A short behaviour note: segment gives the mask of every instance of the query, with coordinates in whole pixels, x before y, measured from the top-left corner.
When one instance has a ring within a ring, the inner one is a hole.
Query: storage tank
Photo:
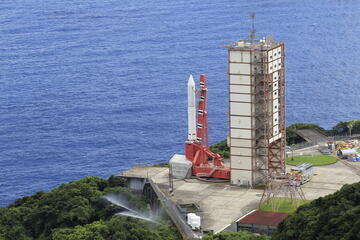
[[[345,149],[343,150],[339,150],[339,156],[343,158],[348,158],[355,157],[357,155],[357,151],[354,149]]]

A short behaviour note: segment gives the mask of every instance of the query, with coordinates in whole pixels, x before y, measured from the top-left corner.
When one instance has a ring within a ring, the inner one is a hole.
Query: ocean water
[[[207,73],[209,92],[208,109],[210,142],[215,143],[225,138],[227,131],[227,101],[226,50],[224,45],[239,39],[248,37],[251,23],[249,13],[256,12],[257,36],[261,37],[272,34],[276,40],[286,42],[287,105],[287,123],[310,122],[330,127],[337,122],[360,118],[360,83],[359,70],[360,2],[356,0],[262,0],[210,1],[188,0],[169,1],[161,0],[146,1],[114,0],[1,0],[0,5],[0,206],[4,206],[17,198],[42,190],[47,191],[60,184],[89,175],[107,177],[137,164],[149,164],[167,161],[172,155],[183,151],[183,143],[187,135],[186,89],[187,79],[190,73],[197,77],[201,73]]]

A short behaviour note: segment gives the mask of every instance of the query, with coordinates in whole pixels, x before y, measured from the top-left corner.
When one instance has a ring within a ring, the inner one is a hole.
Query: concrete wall
[[[241,223],[239,222],[237,227],[237,231],[248,231],[254,233],[270,235],[274,233],[276,231],[276,227],[267,225],[251,224]]]
[[[252,85],[253,79],[252,73],[253,71],[253,57],[250,51],[229,50],[229,98],[230,102],[229,106],[230,110],[230,140],[229,144],[230,146],[231,182],[232,184],[241,185],[251,185],[252,181],[253,136],[254,114],[253,92],[254,90]]]
[[[141,178],[128,178],[128,187],[132,192],[137,193],[142,193],[144,187],[145,181],[145,179]]]

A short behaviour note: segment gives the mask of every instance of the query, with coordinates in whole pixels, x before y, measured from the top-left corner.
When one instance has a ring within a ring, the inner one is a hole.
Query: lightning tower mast
[[[251,42],[253,43],[255,38],[256,31],[255,26],[255,21],[256,13],[252,13],[251,15],[252,21],[252,27],[250,35]]]

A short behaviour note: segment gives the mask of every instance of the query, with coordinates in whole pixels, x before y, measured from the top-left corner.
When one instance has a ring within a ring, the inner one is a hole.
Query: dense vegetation
[[[130,240],[163,240],[181,239],[176,229],[166,220],[161,220],[161,224],[156,224],[124,216],[113,215],[122,208],[105,202],[101,197],[106,194],[115,192],[123,197],[133,208],[146,211],[146,204],[144,199],[133,195],[125,188],[126,182],[121,178],[111,177],[107,180],[96,177],[87,177],[76,181],[62,185],[48,193],[40,192],[28,197],[23,197],[6,207],[0,209],[0,240]],[[245,232],[224,232],[216,235],[211,234],[204,237],[205,240],[326,240],[351,240],[360,239],[360,183],[342,186],[342,189],[331,195],[317,199],[300,207],[279,225],[279,229],[271,238],[266,236],[258,236]]]
[[[350,120],[352,121],[344,122],[340,122],[333,127],[329,132],[330,135],[345,135],[360,134],[360,120]]]
[[[342,189],[333,194],[323,197],[317,199],[308,204],[299,207],[297,211],[282,222],[279,226],[278,232],[273,237],[274,240],[337,240],[353,240],[360,239],[360,183],[357,183],[349,185],[344,185]]]
[[[214,234],[210,234],[201,239],[206,240],[270,240],[271,238],[267,236],[263,235],[254,235],[248,232],[243,231],[241,232],[233,232],[225,231],[218,234],[212,235]]]
[[[360,134],[360,120],[350,120],[352,121],[344,122],[340,122],[336,124],[336,125],[329,130],[327,130],[320,126],[316,124],[302,123],[296,123],[291,125],[286,128],[286,136],[287,144],[289,145],[299,143],[305,141],[294,132],[298,129],[316,129],[325,134],[329,136],[340,136],[345,135]]]
[[[131,194],[125,187],[124,179],[112,177],[107,180],[96,177],[87,177],[76,181],[62,185],[47,193],[43,192],[39,192],[31,196],[22,198],[17,200],[8,206],[0,209],[0,240],[31,240],[35,239],[42,240],[112,240],[125,239],[129,240],[152,239],[180,239],[176,230],[166,220],[161,224],[151,224],[145,221],[123,216],[114,216],[114,213],[119,211],[120,207],[109,204],[100,197],[111,192],[119,194],[134,208],[142,210],[146,209],[146,204],[144,200]]]
[[[229,158],[230,154],[230,150],[227,144],[227,140],[226,139],[216,144],[211,146],[210,149],[211,151],[219,154],[224,158]]]
[[[296,134],[296,130],[301,129],[315,129],[327,135],[329,134],[329,131],[326,130],[320,126],[316,124],[304,123],[296,123],[291,125],[286,128],[286,139],[287,145],[295,144],[297,143],[304,142],[304,139],[300,137],[300,136]]]

